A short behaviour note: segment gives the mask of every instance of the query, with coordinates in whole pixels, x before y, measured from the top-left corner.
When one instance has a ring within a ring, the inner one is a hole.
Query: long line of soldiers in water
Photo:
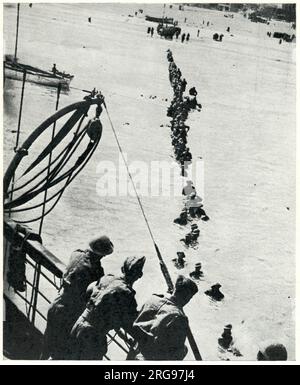
[[[197,100],[197,92],[194,86],[190,89],[188,96],[184,96],[187,84],[186,79],[182,77],[181,71],[174,61],[171,49],[167,49],[167,58],[169,62],[169,79],[174,92],[173,100],[167,112],[167,116],[171,117],[171,133],[172,143],[176,160],[180,164],[181,170],[181,175],[185,176],[186,169],[192,160],[192,155],[187,144],[187,134],[190,128],[186,123],[190,111],[195,110],[201,111],[202,106]],[[189,180],[181,193],[186,197],[185,205],[181,212],[179,217],[173,221],[180,226],[185,226],[198,219],[205,221],[210,220],[203,208],[202,200],[198,195],[192,181]],[[232,325],[228,324],[224,328],[223,334],[218,340],[219,345],[223,351],[231,351],[237,356],[241,355],[239,351],[233,347],[233,338],[231,333]],[[190,232],[181,240],[185,246],[195,248],[198,243],[200,232],[197,223],[192,223]],[[220,291],[221,285],[217,283],[212,286],[210,290],[205,291],[205,294],[209,296],[216,301],[220,301],[224,298],[224,294]],[[190,277],[194,280],[199,281],[204,275],[201,262],[195,263],[195,270],[190,273]],[[183,269],[185,266],[185,252],[179,251],[176,257],[173,261],[177,269]]]
[[[196,283],[203,275],[200,263],[196,264],[195,271],[190,273],[190,278],[178,275],[173,292],[164,294],[153,294],[142,306],[139,310],[135,297],[134,283],[142,277],[146,257],[128,256],[122,265],[120,276],[105,274],[101,264],[101,259],[113,253],[114,245],[107,236],[100,236],[90,241],[88,250],[74,250],[64,273],[62,287],[48,310],[43,352],[41,358],[59,360],[101,360],[107,354],[108,346],[107,335],[112,329],[119,333],[121,328],[132,336],[134,340],[126,340],[130,347],[127,359],[136,360],[183,360],[187,353],[186,338],[188,334],[188,320],[182,309],[199,290]],[[168,110],[168,116],[172,117],[171,126],[171,135],[176,159],[181,166],[181,172],[184,176],[186,166],[191,162],[192,156],[187,144],[187,133],[189,128],[185,123],[191,110],[201,110],[202,105],[197,102],[197,92],[194,87],[190,89],[187,97],[183,96],[187,83],[181,76],[181,72],[174,62],[172,54],[168,49],[168,54],[170,81],[174,91],[174,97]],[[209,220],[207,215],[191,181],[183,189],[183,195],[187,197],[186,204],[179,217],[173,221],[182,226],[198,219]],[[275,343],[270,345],[262,346],[257,355],[257,360],[287,360],[287,351],[282,344]],[[235,350],[231,333],[232,325],[226,325],[223,334],[218,341],[221,348],[240,356],[239,350]],[[197,224],[193,223],[190,231],[182,241],[186,247],[194,247],[200,234]],[[215,300],[222,300],[225,296],[218,290],[222,285],[216,284],[204,293]],[[185,265],[183,252],[179,252],[175,263],[179,269]]]
[[[192,160],[192,155],[188,146],[187,148],[187,134],[190,128],[186,123],[189,113],[194,110],[201,111],[202,106],[197,100],[197,92],[194,86],[190,89],[188,96],[184,96],[186,89],[187,83],[186,79],[182,77],[181,71],[174,61],[173,54],[169,48],[167,51],[167,59],[169,63],[169,79],[174,92],[173,98],[167,112],[167,116],[171,117],[171,137],[176,161],[180,164],[182,177],[186,175],[186,169]],[[207,222],[209,218],[203,208],[202,199],[197,194],[196,189],[192,181],[188,180],[186,185],[183,189],[182,193],[186,198],[185,205],[180,214],[173,222],[181,226],[185,226],[198,219]],[[283,344],[271,343],[261,344],[262,348],[257,355],[258,360],[287,360],[287,351]],[[236,356],[243,356],[240,352],[234,345],[234,341],[232,335],[232,325],[230,324],[224,326],[224,330],[218,342],[221,352],[230,352]],[[185,246],[194,248],[198,243],[200,232],[197,223],[192,223],[190,232],[181,240]],[[220,291],[221,285],[217,283],[212,285],[210,290],[205,291],[205,294],[209,296],[216,301],[220,301],[224,298],[224,294]],[[201,262],[195,263],[195,270],[189,274],[192,279],[197,281],[201,279],[204,275]],[[177,269],[183,269],[185,266],[185,252],[179,251],[176,257],[173,261]],[[265,351],[270,352],[267,358]],[[227,32],[231,32],[228,27]]]
[[[169,78],[174,94],[173,98],[167,112],[167,116],[171,118],[171,136],[175,159],[179,164],[181,168],[181,175],[185,177],[187,168],[192,161],[192,155],[190,149],[187,145],[187,135],[190,128],[186,123],[189,113],[194,110],[201,111],[202,106],[197,99],[197,90],[193,86],[189,91],[188,96],[184,96],[186,89],[187,83],[186,79],[182,77],[181,71],[174,61],[171,50],[167,49],[167,57],[169,64]],[[181,240],[185,247],[196,248],[198,244],[198,239],[200,235],[200,230],[197,223],[192,223],[199,219],[203,221],[208,221],[209,219],[203,207],[202,198],[197,195],[196,189],[191,180],[188,180],[186,185],[183,189],[182,193],[186,198],[185,204],[178,218],[174,219],[174,223],[182,226],[186,226],[191,223],[190,231]],[[218,301],[223,300],[224,296],[219,290],[221,285],[217,283],[204,293]],[[185,265],[185,256],[184,252],[177,252],[177,258],[172,261],[178,269],[182,269]],[[202,265],[199,261],[195,266],[195,270],[190,273],[191,278],[198,280],[203,276]]]

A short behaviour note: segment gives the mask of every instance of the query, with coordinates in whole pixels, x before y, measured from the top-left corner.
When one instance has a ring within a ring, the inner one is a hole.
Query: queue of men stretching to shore
[[[112,254],[115,246],[107,236],[100,236],[90,241],[87,249],[74,251],[64,273],[62,286],[57,296],[49,308],[43,348],[42,359],[63,360],[101,360],[106,356],[108,348],[107,335],[112,330],[119,332],[121,328],[133,338],[127,359],[136,360],[183,360],[188,350],[185,343],[189,331],[188,320],[182,309],[198,291],[197,281],[203,276],[200,262],[195,264],[195,271],[190,272],[190,278],[178,275],[173,292],[165,294],[153,294],[139,309],[135,297],[134,283],[142,277],[146,258],[134,256],[127,257],[121,266],[121,275],[105,274],[101,262],[102,258]],[[172,137],[176,159],[180,164],[191,161],[192,157],[186,145],[186,134],[188,128],[185,124],[189,112],[193,109],[201,110],[201,106],[197,101],[195,88],[191,89],[188,97],[183,97],[187,82],[181,78],[181,73],[175,64],[170,50],[168,50],[168,59],[170,63],[170,80],[174,90],[174,97],[168,113],[172,120]],[[182,226],[197,218],[207,221],[209,219],[204,210],[193,183],[189,181],[181,193],[187,198],[184,214],[174,222]],[[257,356],[257,360],[287,360],[287,353],[285,347],[277,343],[262,346]],[[224,349],[232,349],[231,325],[226,325],[218,344]],[[191,233],[182,240],[189,247],[198,239],[200,232],[195,222],[191,226]],[[219,290],[221,284],[216,284],[204,293],[216,301],[220,301],[225,297]],[[177,252],[178,258],[174,261],[177,268],[183,268],[185,256],[183,252]]]
[[[187,145],[187,135],[190,128],[186,123],[190,112],[193,110],[201,111],[202,106],[197,99],[197,92],[195,87],[191,88],[186,96],[184,94],[186,90],[187,83],[186,79],[182,77],[182,73],[175,63],[171,50],[167,50],[167,57],[169,64],[169,78],[174,94],[171,104],[168,109],[167,114],[171,118],[171,136],[175,159],[180,164],[181,170],[181,175],[185,176],[187,168],[192,161],[192,155],[190,149]],[[185,205],[178,218],[174,219],[174,223],[184,226],[195,219],[200,218],[204,221],[210,220],[203,208],[202,200],[197,194],[196,189],[192,181],[187,181],[187,185],[183,189],[182,193],[186,199]],[[191,224],[191,231],[182,240],[187,247],[193,247],[197,245],[200,232],[197,223]]]
[[[169,79],[174,92],[174,96],[166,115],[171,118],[171,136],[175,157],[181,168],[181,175],[185,176],[186,169],[192,161],[192,155],[187,144],[187,134],[191,128],[186,123],[190,112],[194,110],[201,111],[202,106],[197,100],[197,92],[194,86],[190,89],[187,96],[184,95],[187,85],[186,79],[182,77],[182,73],[175,63],[171,50],[167,49],[167,59],[169,63]],[[178,218],[173,221],[183,228],[191,222],[191,231],[181,240],[186,247],[197,248],[198,240],[200,233],[196,220],[199,219],[206,222],[209,218],[203,208],[202,198],[197,195],[196,189],[192,181],[188,180],[181,193],[185,198],[185,204]],[[276,342],[261,344],[261,348],[257,355],[257,360],[287,360],[287,353],[286,349],[283,345]],[[232,335],[232,325],[229,324],[224,327],[224,331],[218,341],[219,349],[223,352],[229,351],[236,356],[242,356],[239,350],[235,347]],[[220,291],[221,285],[217,283],[203,293],[215,301],[222,301],[225,295]],[[196,282],[200,280],[204,275],[200,261],[195,264],[195,269],[190,273],[190,277]],[[174,264],[177,269],[184,269],[186,262],[185,252],[179,251],[177,254],[177,258],[173,259]],[[231,30],[227,28],[227,33]]]
[[[190,128],[186,123],[190,112],[193,110],[201,111],[202,107],[197,100],[197,92],[194,86],[191,88],[187,96],[183,96],[186,90],[187,83],[180,70],[175,63],[171,50],[167,49],[167,57],[169,64],[169,79],[175,95],[167,112],[167,116],[171,117],[171,138],[175,157],[181,168],[181,175],[185,176],[186,169],[192,161],[192,155],[187,144],[187,134]],[[207,222],[209,218],[203,208],[202,198],[197,195],[196,189],[192,181],[188,180],[182,192],[185,198],[185,204],[179,216],[173,222],[183,227],[191,223],[191,230],[180,240],[186,247],[197,248],[200,230],[196,222],[197,218]],[[224,294],[220,292],[221,285],[218,283],[212,285],[211,289],[204,293],[216,301],[220,301],[224,298]],[[196,280],[200,280],[203,276],[202,265],[200,261],[195,264],[195,270],[190,273],[190,277]],[[176,258],[172,261],[178,269],[182,269],[185,265],[185,252],[179,251]]]

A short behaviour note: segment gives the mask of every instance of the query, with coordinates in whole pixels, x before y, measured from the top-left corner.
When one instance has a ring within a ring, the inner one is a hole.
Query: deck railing
[[[6,278],[4,276],[4,294],[7,300],[11,301],[27,318],[32,325],[42,333],[45,331],[47,320],[47,313],[49,305],[52,302],[61,286],[62,282],[63,272],[66,265],[47,249],[42,244],[39,240],[26,239],[25,234],[16,231],[15,222],[9,220],[4,222],[4,236],[6,243],[4,246],[5,255],[4,266],[4,274],[7,275],[8,250],[11,242],[16,242],[21,245],[26,253],[26,288],[24,292],[17,291],[8,285]],[[107,335],[109,351],[105,359],[125,360],[129,351],[129,345],[127,335],[123,331],[111,332]]]

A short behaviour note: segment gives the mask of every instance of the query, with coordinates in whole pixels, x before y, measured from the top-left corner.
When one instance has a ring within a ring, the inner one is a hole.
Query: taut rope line
[[[143,207],[141,200],[137,191],[131,174],[121,146],[119,141],[113,124],[105,102],[103,102],[115,139],[118,147],[129,176],[141,210],[143,216],[151,238],[153,242],[158,258],[160,262],[160,266],[168,287],[169,292],[171,292],[175,289],[170,275],[166,265],[162,257],[159,249],[156,243],[151,229]],[[188,333],[187,337],[196,360],[202,360],[202,358],[192,333],[189,326]]]

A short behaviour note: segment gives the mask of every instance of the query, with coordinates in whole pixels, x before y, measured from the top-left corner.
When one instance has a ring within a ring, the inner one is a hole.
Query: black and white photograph
[[[2,144],[3,179],[3,285],[2,362],[41,361],[75,364],[131,361],[132,366],[150,361],[154,363],[207,362],[237,364],[263,361],[296,362],[296,93],[296,3],[138,2],[48,2],[6,2],[2,4],[3,21]],[[175,370],[162,378],[189,381],[194,373],[186,371],[181,375]]]

